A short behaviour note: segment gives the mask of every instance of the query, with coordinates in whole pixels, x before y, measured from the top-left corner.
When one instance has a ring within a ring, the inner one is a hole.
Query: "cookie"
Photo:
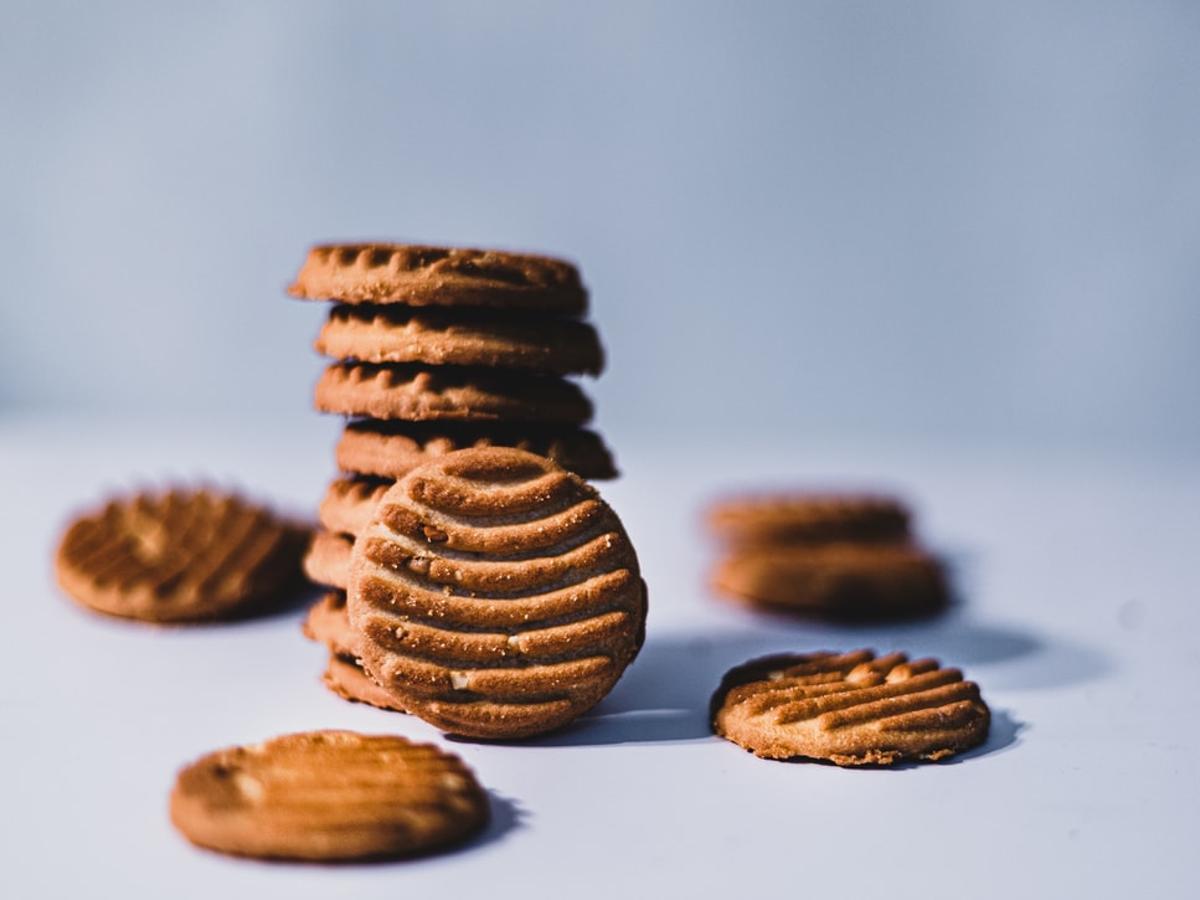
[[[561,424],[583,424],[592,417],[592,404],[575,384],[559,378],[501,370],[458,367],[426,367],[397,364],[335,363],[327,368],[317,383],[315,394],[316,409],[326,412],[383,419],[485,421],[493,420],[532,421]]]
[[[179,771],[170,799],[171,822],[194,844],[224,853],[250,857],[318,861],[341,861],[409,857],[459,843],[482,830],[490,815],[487,795],[460,759],[430,744],[415,744],[401,737],[367,736],[347,731],[318,731],[281,736],[257,745],[231,747],[208,754]]]
[[[319,508],[320,523],[329,531],[355,535],[366,527],[378,501],[394,481],[365,478],[341,478],[331,482]]]
[[[392,712],[404,713],[405,711],[390,694],[370,679],[354,657],[331,653],[322,680],[330,691],[348,701],[361,703]]]
[[[615,478],[617,473],[611,454],[599,436],[591,431],[577,428],[503,423],[416,423],[367,419],[347,423],[336,449],[337,464],[343,471],[371,476],[395,479],[402,477],[413,468],[453,451],[470,447],[497,446],[515,447],[548,457],[564,468],[590,480]]]
[[[350,627],[346,607],[346,599],[344,591],[331,591],[326,594],[311,607],[302,625],[302,633],[311,640],[323,644],[335,655],[356,658],[358,654],[356,636]]]
[[[536,255],[487,250],[382,243],[320,245],[313,247],[289,291],[293,297],[308,299],[332,299],[350,303],[399,303],[411,306],[477,307],[522,310],[578,315],[586,311],[587,296],[576,267],[562,260]]]
[[[514,368],[561,374],[599,374],[603,367],[603,352],[596,332],[590,324],[557,317],[533,317],[474,310],[413,309],[401,306],[341,306],[333,308],[314,345],[318,352],[337,359],[376,363],[411,363]]]
[[[269,510],[232,495],[209,490],[177,488],[116,498],[74,520],[68,527],[56,552],[56,575],[61,588],[78,603],[105,614],[161,623],[196,621],[244,614],[299,580],[299,561],[307,535],[301,529],[274,516]]]
[[[910,515],[906,506],[895,498],[875,494],[819,493],[813,492],[761,496],[727,500],[712,507],[708,516],[710,528],[721,538],[733,544],[849,542],[903,542],[909,538]]]
[[[735,600],[779,609],[848,619],[917,616],[935,611],[948,604],[949,592],[940,561],[918,548],[905,545],[869,544],[824,544],[818,545],[766,546],[741,549],[727,557],[714,572],[713,585],[718,592]]]
[[[964,681],[960,670],[943,668],[933,659],[910,660],[900,652],[876,658],[871,650],[843,653],[782,654],[751,661],[728,672],[711,703],[714,732],[761,757],[775,759],[807,758],[830,761],[842,766],[889,765],[902,760],[939,760],[982,743],[987,737],[991,715],[975,683]]]
[[[315,583],[345,590],[348,584],[351,552],[354,537],[325,531],[318,531],[313,536],[307,552],[303,560],[303,569],[308,578]]]
[[[347,604],[363,668],[408,711],[450,733],[479,738],[516,738],[548,731],[572,721],[606,695],[639,650],[644,637],[646,598],[636,554],[617,516],[587,483],[545,458],[511,448],[472,448],[448,454],[409,472],[381,498],[371,523],[355,540]]]

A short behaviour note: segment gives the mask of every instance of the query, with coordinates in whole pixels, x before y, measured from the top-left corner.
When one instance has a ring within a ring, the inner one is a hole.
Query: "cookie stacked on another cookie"
[[[708,515],[709,526],[728,549],[713,575],[713,587],[722,595],[754,606],[841,619],[892,618],[928,614],[946,605],[949,593],[940,562],[913,541],[910,514],[902,502],[892,497],[868,494],[799,492],[728,500],[713,506]]]

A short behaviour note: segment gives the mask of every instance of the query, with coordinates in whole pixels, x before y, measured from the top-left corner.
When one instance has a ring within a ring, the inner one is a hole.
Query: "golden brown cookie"
[[[337,464],[343,471],[365,475],[395,479],[402,477],[413,468],[453,451],[470,447],[495,446],[515,447],[548,457],[564,468],[590,480],[614,478],[617,474],[611,454],[599,436],[591,431],[572,427],[501,423],[440,423],[366,420],[348,422],[336,449]]]
[[[712,701],[712,720],[716,733],[761,757],[779,759],[802,757],[832,761],[839,765],[888,765],[901,760],[939,760],[982,743],[987,737],[991,715],[975,683],[964,681],[960,670],[943,668],[933,659],[908,660],[901,652],[877,658],[871,650],[861,650],[848,653],[781,654],[751,661],[728,672]]]
[[[313,537],[303,561],[304,572],[310,580],[316,583],[336,588],[344,591],[348,585],[351,550],[353,543],[352,536],[323,531],[318,531]]]
[[[344,591],[330,591],[312,606],[302,625],[302,633],[310,639],[326,646],[333,654],[353,658],[357,657],[357,637],[350,627],[346,607],[346,599]]]
[[[723,540],[736,544],[850,542],[902,542],[908,540],[910,515],[906,506],[894,498],[871,494],[829,493],[808,492],[757,496],[726,500],[713,506],[708,515],[710,527]]]
[[[61,540],[56,553],[56,575],[63,590],[82,605],[107,614],[155,622],[188,622],[243,614],[299,579],[299,561],[307,535],[299,528],[275,517],[270,511],[233,495],[202,489],[175,489],[120,497],[72,521]]]
[[[565,261],[544,256],[487,250],[384,243],[362,243],[314,246],[289,290],[291,296],[308,299],[333,299],[350,303],[400,303],[412,306],[480,307],[527,310],[575,315],[585,312],[588,298],[576,268]]]
[[[837,618],[884,618],[925,615],[946,606],[950,594],[939,561],[918,548],[906,545],[870,544],[822,544],[810,545],[746,547],[733,552],[718,567],[713,577],[714,588],[725,596],[754,605]]]
[[[320,523],[330,531],[356,535],[366,527],[379,500],[394,481],[361,477],[337,479],[331,482],[319,508]]]
[[[329,690],[348,701],[361,703],[385,710],[402,713],[406,712],[391,694],[372,681],[354,657],[331,653],[322,680]]]
[[[596,332],[590,324],[557,317],[534,317],[475,310],[413,309],[401,306],[341,306],[333,308],[314,345],[318,352],[337,359],[376,363],[411,363],[514,368],[561,374],[599,374],[603,367],[603,352]]]
[[[348,605],[351,625],[360,637],[359,654],[366,672],[410,712],[451,733],[481,738],[515,738],[549,731],[575,719],[605,696],[637,653],[644,636],[646,598],[636,555],[618,518],[589,485],[547,459],[513,448],[480,448],[457,451],[411,471],[384,495],[369,527],[360,534],[354,546]]]
[[[585,423],[592,417],[592,404],[574,383],[559,378],[501,370],[458,367],[426,367],[396,364],[364,364],[336,363],[328,367],[318,381],[315,392],[316,409],[326,412],[383,419],[483,421],[495,420],[526,421],[576,425]]]
[[[346,731],[319,731],[281,736],[257,745],[233,747],[210,753],[179,771],[170,800],[171,822],[194,844],[224,853],[251,857],[319,861],[343,861],[414,856],[460,842],[479,832],[489,819],[487,795],[460,759],[430,744],[414,744],[401,737],[363,735]]]

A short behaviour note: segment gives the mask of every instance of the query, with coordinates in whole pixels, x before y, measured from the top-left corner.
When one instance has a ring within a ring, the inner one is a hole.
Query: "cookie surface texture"
[[[730,499],[716,504],[708,512],[709,527],[718,537],[732,544],[814,543],[840,541],[863,542],[904,542],[909,536],[910,514],[906,506],[897,499],[877,494],[797,492]]]
[[[348,303],[400,303],[412,306],[480,307],[498,309],[531,310],[576,315],[586,312],[587,296],[577,269],[568,262],[545,256],[501,251],[385,243],[317,245],[311,249],[289,292],[293,297],[309,299],[332,299]]]
[[[298,581],[300,556],[307,536],[301,530],[275,517],[270,511],[233,495],[202,489],[173,489],[158,493],[142,493],[111,500],[98,510],[82,515],[69,525],[56,552],[56,575],[63,590],[79,603],[103,613],[154,622],[185,622],[232,616],[245,612],[292,582]]]
[[[349,584],[349,573],[353,536],[325,531],[318,531],[313,537],[307,552],[303,559],[304,574],[313,582],[344,591]]]
[[[361,478],[342,478],[331,482],[319,507],[319,518],[322,525],[329,531],[355,535],[365,528],[370,519],[379,500],[393,482],[384,480]]]
[[[488,798],[470,770],[458,758],[428,744],[415,744],[399,737],[363,735],[344,731],[319,731],[282,736],[257,745],[233,747],[208,754],[179,771],[170,800],[171,821],[194,844],[221,852],[252,857],[320,861],[343,861],[414,856],[462,841],[481,830],[488,818]]]
[[[943,668],[933,659],[910,660],[901,652],[879,657],[867,649],[846,653],[783,654],[751,661],[728,672],[712,701],[712,723],[716,733],[761,757],[774,759],[809,758],[830,761],[842,766],[887,765],[903,760],[936,761],[982,743],[987,736],[991,715],[974,682],[964,681],[960,670]]]
[[[479,738],[517,738],[555,729],[578,717],[607,694],[640,648],[644,635],[646,600],[636,555],[618,518],[589,485],[542,457],[508,447],[460,450],[410,472],[382,497],[372,522],[355,541],[347,605],[364,669],[405,708],[447,732]]]

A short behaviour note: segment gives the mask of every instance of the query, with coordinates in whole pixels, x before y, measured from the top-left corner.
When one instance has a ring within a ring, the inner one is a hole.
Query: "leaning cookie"
[[[721,540],[734,545],[748,545],[838,542],[903,542],[909,538],[910,514],[906,506],[896,498],[878,494],[842,492],[838,493],[809,491],[758,495],[729,499],[716,504],[708,512],[709,527]]]
[[[933,659],[910,660],[900,652],[878,657],[869,649],[847,653],[784,654],[753,660],[728,672],[712,699],[711,713],[714,732],[760,757],[774,759],[806,758],[830,761],[842,766],[889,765],[902,760],[937,761],[986,741],[991,715],[974,682],[964,681],[960,670],[943,668]]]
[[[414,744],[401,737],[368,736],[346,731],[319,731],[282,736],[256,745],[232,747],[208,754],[180,771],[170,798],[170,819],[193,844],[224,853],[261,858],[334,862],[415,856],[461,842],[482,830],[489,817],[488,797],[462,760],[429,744]]]

